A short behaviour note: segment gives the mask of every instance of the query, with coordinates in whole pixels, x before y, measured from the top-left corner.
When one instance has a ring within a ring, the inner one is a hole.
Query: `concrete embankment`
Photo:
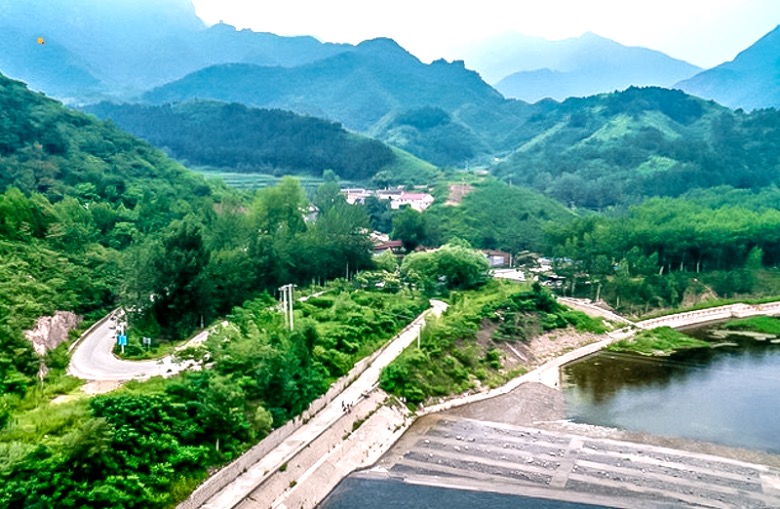
[[[296,472],[302,476],[310,477],[320,475],[314,470],[320,458],[345,436],[343,425],[348,421],[349,431],[358,417],[362,419],[371,414],[371,426],[376,425],[378,416],[385,416],[392,432],[403,429],[405,414],[397,414],[397,408],[388,414],[381,403],[387,396],[376,388],[380,372],[407,347],[415,341],[428,313],[439,314],[446,308],[446,304],[432,300],[432,309],[421,315],[390,342],[372,356],[359,362],[348,375],[339,380],[324,396],[312,403],[304,415],[278,429],[246,453],[203,483],[178,509],[230,509],[251,501],[253,492],[263,491],[263,498],[274,502],[288,490],[298,485],[298,479],[288,479],[287,470],[291,464],[300,465],[301,470]],[[367,451],[389,448],[393,441],[385,445],[385,434],[372,436]],[[348,472],[362,465],[344,461],[339,467],[346,466]],[[306,455],[304,449],[316,449],[317,455]],[[278,479],[286,479],[287,484],[280,484]],[[323,463],[318,466],[327,470],[328,465]],[[313,443],[328,444],[313,447]],[[307,493],[304,498],[313,500]]]
[[[278,472],[266,482],[260,485],[236,507],[242,509],[279,508],[312,509],[318,505],[342,479],[354,471],[374,464],[398,439],[407,429],[412,421],[406,408],[397,404],[389,404],[386,394],[377,389],[368,397],[355,406],[324,433],[288,461],[286,469]]]
[[[375,387],[380,370],[412,343],[422,322],[421,317],[382,353],[383,358],[361,368],[365,373],[359,377],[363,382],[350,385],[345,382],[303,422],[290,423],[294,427],[270,449],[260,450],[264,445],[259,444],[251,462],[246,459],[228,467],[218,489],[207,483],[186,502],[180,505],[179,509],[203,507],[208,509],[259,508],[314,508],[348,473],[372,464],[388,451],[414,420],[403,407],[387,404],[386,395]],[[538,382],[557,389],[559,385],[559,370],[563,365],[596,352],[612,342],[631,336],[638,329],[672,324],[678,327],[738,316],[780,313],[780,302],[757,306],[740,304],[653,319],[613,332],[603,339],[563,355],[549,362],[495,390],[461,397],[420,410],[417,416],[429,414],[506,394],[527,382]],[[346,403],[353,405],[348,413],[341,405]]]

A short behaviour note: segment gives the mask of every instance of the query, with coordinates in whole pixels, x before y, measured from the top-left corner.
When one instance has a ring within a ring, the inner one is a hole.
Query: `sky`
[[[198,15],[209,25],[222,21],[237,27],[284,35],[311,35],[324,42],[344,42],[354,44],[376,37],[390,37],[426,63],[438,58],[458,59],[461,48],[502,33],[513,32],[555,40],[578,36],[589,31],[628,46],[644,46],[706,68],[728,61],[780,24],[780,0],[445,0],[192,0]]]

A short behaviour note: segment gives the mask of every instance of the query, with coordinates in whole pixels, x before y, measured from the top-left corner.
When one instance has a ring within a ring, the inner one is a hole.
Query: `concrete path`
[[[369,407],[376,408],[378,398],[383,398],[375,390],[382,369],[395,359],[405,349],[416,341],[424,320],[418,319],[417,326],[409,328],[389,342],[382,353],[360,376],[329,404],[269,453],[251,467],[247,471],[201,506],[204,509],[231,509],[235,507],[269,507],[255,504],[250,497],[262,495],[263,504],[270,501],[282,507],[284,490],[289,489],[289,484],[267,483],[278,471],[281,465],[288,464],[306,448],[307,454],[295,460],[296,468],[305,473],[315,466],[315,462],[327,454],[333,443],[344,439],[344,430],[335,423],[344,422],[345,414],[344,407],[350,406],[355,413],[362,400],[367,400]],[[432,300],[431,313],[438,316],[448,307],[444,302]],[[360,466],[355,464],[344,473]],[[346,417],[351,426],[354,419]],[[310,471],[307,476],[313,475]]]
[[[621,323],[628,325],[632,325],[634,322],[626,318],[611,311],[598,306],[592,303],[591,299],[580,299],[568,297],[558,297],[558,301],[576,310],[581,311],[591,316],[595,316],[600,317],[612,322]]]

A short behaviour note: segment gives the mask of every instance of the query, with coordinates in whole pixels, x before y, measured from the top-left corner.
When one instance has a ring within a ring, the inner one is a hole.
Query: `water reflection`
[[[714,349],[688,351],[664,358],[654,358],[628,354],[600,353],[565,367],[563,373],[568,417],[577,422],[608,426],[663,435],[698,439],[729,445],[759,449],[780,453],[780,426],[776,425],[780,404],[780,345],[738,336],[712,340],[717,344],[731,343]],[[709,332],[718,325],[710,325],[703,328],[682,331],[709,341]]]

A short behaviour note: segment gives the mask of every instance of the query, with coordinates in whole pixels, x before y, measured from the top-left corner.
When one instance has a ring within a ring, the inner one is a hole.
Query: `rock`
[[[72,312],[58,311],[52,316],[41,317],[36,323],[34,328],[24,332],[25,336],[32,344],[37,354],[41,356],[45,355],[47,351],[52,350],[68,340],[70,330],[75,329],[81,322],[81,318]]]

